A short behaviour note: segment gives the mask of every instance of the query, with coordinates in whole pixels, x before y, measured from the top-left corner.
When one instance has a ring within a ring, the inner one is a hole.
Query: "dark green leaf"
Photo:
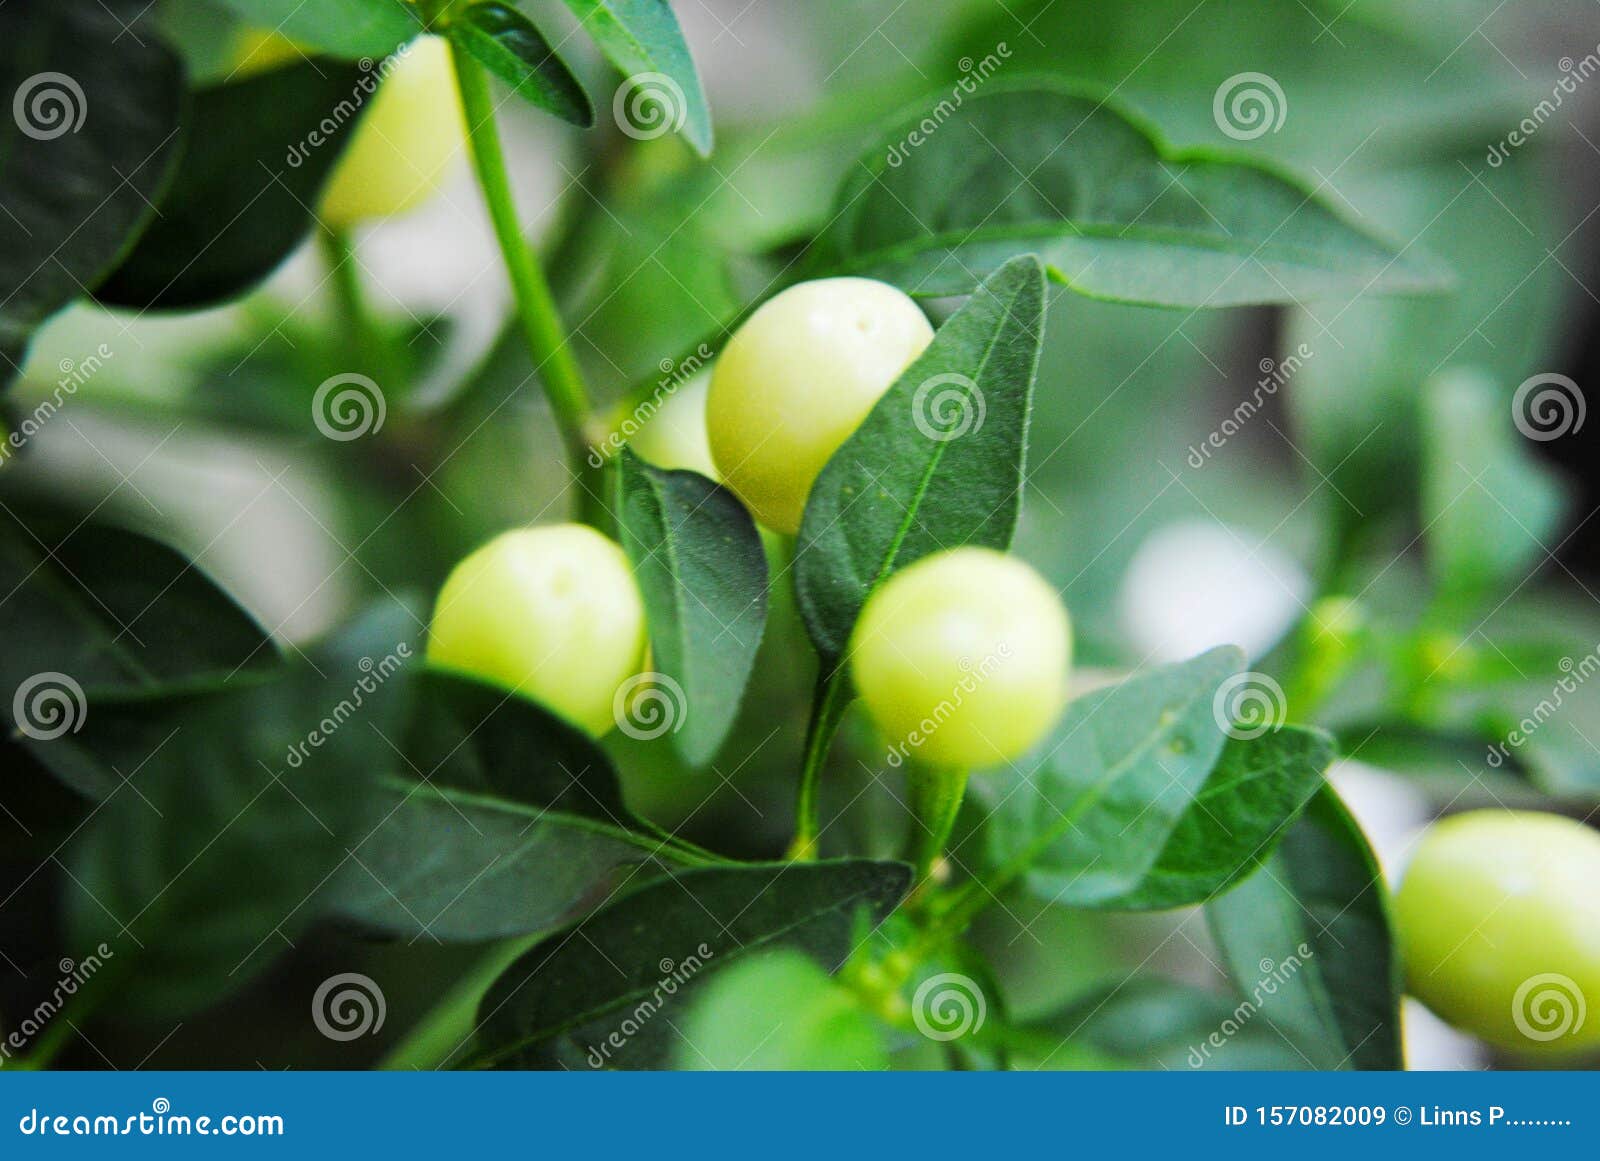
[[[1204,785],[1172,829],[1157,860],[1132,892],[1095,904],[1104,909],[1157,910],[1204,903],[1250,874],[1269,854],[1322,783],[1322,775],[1334,755],[1331,738],[1319,731],[1284,727],[1256,737],[1229,738]]]
[[[654,663],[675,684],[687,704],[675,706],[674,739],[687,760],[698,765],[712,758],[733,722],[763,631],[767,609],[767,564],[764,550],[751,516],[730,491],[693,471],[657,469],[624,447],[618,461],[618,515],[620,540],[632,563],[645,601]]]
[[[1045,299],[1044,275],[1036,259],[1024,256],[1008,262],[989,277],[961,310],[947,321],[924,352],[887,391],[853,435],[834,453],[812,488],[802,520],[795,557],[797,601],[813,640],[825,658],[842,657],[862,605],[875,588],[894,572],[931,553],[968,544],[1003,549],[1010,545],[1020,510],[1028,417],[1043,330]]]
[[[800,952],[785,950],[744,960],[712,977],[686,1015],[674,1065],[680,1069],[724,1071],[887,1070],[890,1062],[880,1033],[856,995],[838,984],[812,959]]]
[[[238,296],[273,271],[306,237],[320,188],[344,148],[377,82],[377,73],[323,58],[301,61],[196,91],[185,122],[190,145],[159,207],[159,216],[129,255],[95,293],[107,304],[140,308],[192,308]]]
[[[80,946],[106,942],[116,953],[120,1010],[167,1017],[209,1002],[242,985],[292,942],[319,910],[318,894],[341,863],[366,802],[369,779],[398,760],[381,737],[397,731],[403,682],[388,680],[347,717],[338,706],[351,695],[344,672],[324,679],[305,667],[268,681],[209,695],[187,695],[164,707],[147,698],[146,713],[166,715],[171,730],[131,769],[93,815],[67,860],[66,902],[70,932]]]
[[[603,53],[625,75],[612,106],[623,133],[639,138],[653,138],[670,131],[681,131],[702,156],[710,155],[713,139],[710,111],[697,71],[675,15],[666,0],[564,0]]]
[[[676,1025],[686,1000],[711,973],[756,952],[787,947],[806,953],[832,971],[852,952],[861,912],[875,922],[889,914],[911,883],[907,866],[858,859],[806,864],[793,863],[702,869],[646,885],[533,948],[498,980],[484,999],[478,1027],[486,1059],[502,1067],[643,1068],[667,1066],[678,1049]]]
[[[1256,1020],[1257,1009],[1215,994],[1153,977],[1137,977],[1117,985],[1096,991],[1057,1015],[1027,1029],[1038,1045],[1029,1053],[1031,1067],[1160,1069],[1291,1070],[1305,1068],[1304,1058],[1264,1020]]]
[[[514,9],[492,1],[473,5],[449,24],[446,35],[526,100],[562,119],[584,128],[594,124],[593,108],[585,91],[539,30]]]
[[[1470,371],[1456,371],[1431,380],[1423,389],[1424,447],[1422,517],[1431,569],[1441,591],[1448,597],[1497,599],[1546,557],[1564,506],[1562,489],[1549,470],[1535,456],[1513,423],[1521,423],[1542,437],[1531,408],[1539,390],[1547,391],[1558,424],[1564,414],[1569,426],[1583,402],[1575,386],[1568,390],[1556,380],[1534,385],[1528,395],[1509,406],[1490,380]]]
[[[1097,94],[1033,82],[1019,86],[995,84],[941,116],[930,131],[928,110],[919,110],[865,155],[839,195],[837,215],[822,239],[821,264],[831,270],[887,279],[921,295],[960,294],[1019,253],[1037,252],[1057,278],[1079,293],[1122,302],[1196,308],[1299,300],[1340,291],[1413,292],[1440,289],[1445,281],[1433,264],[1349,225],[1308,189],[1257,162],[1207,150],[1172,150]]]
[[[0,7],[0,89],[13,98],[14,116],[5,120],[0,157],[0,343],[0,387],[17,373],[31,332],[50,314],[93,289],[146,222],[179,152],[179,117],[185,93],[180,62],[139,19],[149,6],[133,0],[17,0]]]
[[[312,49],[349,59],[382,57],[421,31],[421,18],[416,6],[403,0],[317,0],[312,4],[302,0],[222,0],[229,8],[254,25],[273,30]]]
[[[151,686],[209,674],[227,675],[241,669],[262,670],[279,660],[269,634],[185,556],[145,536],[111,527],[10,512],[0,518],[0,637],[0,713],[10,716],[18,684],[45,671],[65,675],[82,688],[98,686]]]
[[[999,800],[988,829],[993,862],[1014,870],[1027,866],[1027,885],[1047,899],[1073,905],[1110,904],[1139,890],[1185,816],[1190,813],[1223,748],[1225,737],[1215,706],[1222,683],[1242,668],[1242,654],[1227,647],[1075,699],[1035,760],[984,775],[981,784]]]
[[[1359,828],[1331,788],[1323,788],[1285,837],[1278,850],[1252,878],[1207,906],[1210,921],[1232,979],[1245,998],[1256,998],[1269,978],[1278,984],[1257,1015],[1297,1045],[1307,1068],[1397,1069],[1403,1066],[1400,1035],[1400,968],[1393,942],[1387,890],[1373,854]]]
[[[564,922],[638,876],[653,878],[681,865],[671,848],[638,832],[624,805],[610,759],[589,737],[536,704],[493,687],[431,671],[422,676],[410,726],[404,735],[402,777],[382,781],[372,813],[353,845],[353,858],[333,887],[333,906],[341,915],[381,930],[442,940],[479,940],[529,933]]]

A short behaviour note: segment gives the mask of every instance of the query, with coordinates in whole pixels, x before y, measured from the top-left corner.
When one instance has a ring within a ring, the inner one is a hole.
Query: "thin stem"
[[[550,286],[537,256],[527,244],[517,216],[486,74],[477,62],[452,41],[452,57],[468,129],[468,138],[475,169],[515,296],[520,323],[567,450],[572,471],[584,490],[583,511],[592,524],[603,505],[598,469],[590,460],[592,409],[583,376],[561,324]]]
[[[908,852],[915,869],[914,898],[924,895],[934,867],[949,842],[963,799],[969,773],[963,769],[939,769],[913,766],[909,771],[908,787],[913,818]]]
[[[819,675],[806,737],[797,802],[796,834],[789,851],[791,859],[804,861],[815,859],[819,830],[818,783],[833,736],[852,698],[850,685],[842,665],[834,665],[825,661]]]
[[[372,311],[361,282],[361,268],[349,230],[342,227],[325,227],[319,234],[319,243],[331,282],[341,328],[337,341],[352,346],[363,371],[371,375],[385,393],[399,397],[405,395],[406,375],[396,359],[385,329]]]
[[[542,933],[498,942],[490,946],[480,958],[377,1065],[380,1070],[432,1070],[446,1067],[472,1042],[479,1004],[490,985],[523,954],[544,937]]]

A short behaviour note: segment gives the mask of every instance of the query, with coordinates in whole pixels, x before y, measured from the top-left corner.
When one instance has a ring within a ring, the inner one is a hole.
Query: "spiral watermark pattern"
[[[15,122],[23,134],[35,140],[46,141],[79,131],[87,118],[87,99],[81,86],[67,74],[52,71],[34,74],[23,81],[14,94],[13,113]]]
[[[1214,121],[1224,134],[1237,141],[1250,141],[1280,130],[1286,121],[1288,106],[1286,94],[1277,81],[1267,74],[1258,72],[1242,72],[1229,77],[1216,90],[1213,102]]]
[[[46,671],[30,676],[16,690],[12,705],[12,718],[22,735],[38,741],[50,741],[80,729],[86,717],[87,708],[84,692],[78,682],[66,673]]]
[[[1570,378],[1561,374],[1548,373],[1531,376],[1517,388],[1512,401],[1512,416],[1514,424],[1522,435],[1537,442],[1548,442],[1581,430],[1586,417],[1586,402],[1581,388]]]
[[[620,130],[626,135],[637,140],[652,140],[682,129],[687,117],[688,106],[684,91],[675,80],[661,72],[647,72],[627,77],[616,91],[613,100],[613,116]]]
[[[312,418],[319,432],[334,441],[347,442],[381,430],[386,417],[386,401],[382,391],[374,380],[360,373],[348,372],[331,376],[319,385],[312,399]]]
[[[351,972],[334,975],[323,981],[314,994],[311,1005],[313,1022],[319,1031],[330,1040],[346,1042],[381,1031],[386,1015],[386,1002],[382,990],[374,980],[364,974]]]
[[[1512,1000],[1512,1018],[1519,1032],[1535,1042],[1550,1042],[1568,1035],[1576,1035],[1583,1027],[1587,1016],[1585,996],[1577,983],[1566,975],[1551,972],[1538,974],[1528,978],[1517,989]]]
[[[681,728],[687,715],[687,697],[681,685],[670,676],[659,672],[649,671],[629,677],[616,690],[613,700],[613,714],[617,727],[631,739],[646,741],[656,739],[670,732],[675,733]]]
[[[914,424],[925,437],[937,442],[949,442],[982,428],[986,415],[986,405],[983,393],[972,379],[959,373],[951,372],[934,376],[921,383],[914,393],[912,403]]]
[[[1230,676],[1219,686],[1213,699],[1213,716],[1218,726],[1230,737],[1241,740],[1250,740],[1277,730],[1285,718],[1287,709],[1286,696],[1278,682],[1268,675],[1250,671]]]
[[[987,1005],[983,991],[973,979],[960,973],[941,973],[930,977],[919,986],[913,996],[912,1011],[913,1021],[919,1032],[931,1040],[946,1042],[980,1031],[986,1019]]]

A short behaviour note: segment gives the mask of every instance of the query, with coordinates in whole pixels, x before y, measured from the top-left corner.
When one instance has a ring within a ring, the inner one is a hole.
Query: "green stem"
[[[432,1070],[447,1067],[472,1041],[479,1005],[489,986],[518,958],[543,938],[543,933],[495,943],[379,1062],[377,1067],[382,1070]]]
[[[40,1071],[48,1068],[77,1035],[77,1026],[85,1023],[109,996],[122,973],[114,965],[103,966],[79,986],[79,991],[50,1018],[25,1055],[16,1060],[10,1067],[18,1071]]]
[[[361,282],[361,269],[352,239],[347,229],[340,227],[326,227],[318,233],[319,242],[331,282],[342,333],[335,337],[335,343],[352,347],[364,373],[369,374],[378,382],[380,389],[395,397],[404,398],[407,377],[396,359],[384,327],[372,310]]]
[[[522,330],[565,444],[572,472],[583,491],[580,506],[586,520],[594,524],[605,507],[598,468],[590,460],[593,421],[590,400],[582,373],[562,326],[550,287],[538,258],[527,244],[517,216],[487,78],[481,66],[452,41],[452,53],[458,86],[468,126],[468,139],[475,168],[514,293]]]
[[[803,861],[815,859],[819,827],[818,783],[832,739],[852,698],[850,685],[842,665],[835,666],[825,661],[819,675],[806,736],[797,803],[796,834],[789,851],[791,859]]]
[[[909,844],[909,857],[915,869],[914,899],[924,895],[934,867],[949,841],[964,797],[968,776],[965,769],[942,769],[913,766],[908,772],[908,787],[913,818]]]

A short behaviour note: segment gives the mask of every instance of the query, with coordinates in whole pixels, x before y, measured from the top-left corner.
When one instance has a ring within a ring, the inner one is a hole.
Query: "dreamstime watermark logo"
[[[1214,91],[1213,114],[1216,125],[1227,136],[1238,141],[1250,141],[1281,130],[1287,118],[1288,104],[1285,92],[1276,80],[1268,74],[1257,72],[1242,72],[1229,77]]]
[[[1200,1044],[1190,1046],[1187,1061],[1191,1068],[1199,1069],[1208,1062],[1213,1052],[1222,1048],[1250,1022],[1266,1001],[1294,976],[1314,954],[1313,949],[1302,941],[1281,963],[1268,958],[1261,959],[1258,965],[1261,976],[1243,999]]]
[[[112,949],[102,941],[93,952],[76,963],[71,957],[59,960],[58,969],[61,977],[50,995],[40,1001],[32,1011],[24,1014],[8,1030],[4,1041],[0,1043],[0,1068],[16,1053],[23,1050],[32,1039],[56,1016],[71,997],[115,955]]]
[[[964,103],[965,98],[975,93],[980,85],[991,77],[1012,54],[1008,44],[1002,41],[998,43],[993,51],[976,61],[970,56],[961,58],[957,63],[961,75],[947,97],[942,98],[902,139],[891,146],[887,152],[886,161],[890,168],[899,168],[911,151],[927,141]]]
[[[291,145],[286,153],[285,162],[290,168],[297,169],[307,161],[312,153],[333,139],[345,124],[355,117],[382,82],[410,52],[411,44],[404,44],[377,63],[370,57],[360,58],[358,65],[362,73],[349,97],[339,100],[301,140]]]
[[[675,363],[672,359],[662,359],[658,366],[662,376],[651,396],[637,404],[630,413],[602,442],[591,449],[587,456],[590,467],[598,470],[650,421],[669,398],[705,367],[715,354],[707,344],[701,343],[692,354]]]
[[[1194,469],[1202,468],[1215,451],[1220,449],[1259,413],[1268,398],[1273,397],[1315,354],[1305,343],[1300,343],[1294,352],[1280,361],[1264,357],[1258,365],[1261,375],[1251,396],[1241,401],[1227,418],[1197,446],[1190,445],[1187,461]]]
[[[892,745],[887,756],[888,765],[897,768],[929,739],[962,705],[966,696],[972,693],[997,670],[1012,653],[1009,643],[1002,642],[994,653],[987,655],[977,666],[973,666],[967,658],[961,658],[959,664],[964,673],[949,695],[938,703],[903,740]]]
[[[1268,675],[1251,671],[1231,675],[1219,685],[1213,699],[1213,716],[1217,724],[1228,736],[1240,740],[1251,740],[1278,729],[1286,716],[1286,695],[1278,682]]]
[[[914,393],[912,403],[914,425],[924,436],[937,442],[949,442],[982,428],[986,415],[986,400],[981,390],[971,378],[955,371],[934,376],[922,382]]]
[[[1568,695],[1575,694],[1582,685],[1600,669],[1600,643],[1575,663],[1571,657],[1562,657],[1558,665],[1564,676],[1556,681],[1548,695],[1540,700],[1506,735],[1502,741],[1489,746],[1486,756],[1487,765],[1499,769],[1509,757],[1511,749],[1519,749],[1548,721],[1562,708]]]
[[[76,733],[83,725],[87,712],[86,698],[81,685],[69,675],[55,671],[45,671],[31,676],[21,683],[15,693],[12,704],[12,716],[19,733],[38,741],[54,741],[69,732]]]
[[[298,769],[314,750],[320,749],[344,724],[358,713],[365,703],[366,697],[376,692],[382,684],[413,657],[409,643],[401,642],[391,652],[375,663],[370,657],[362,657],[356,666],[364,675],[357,679],[348,696],[340,700],[327,715],[304,738],[288,747],[286,761],[289,767]]]
[[[1550,1042],[1565,1036],[1578,1034],[1585,1024],[1587,1013],[1585,996],[1578,984],[1568,976],[1554,972],[1537,974],[1523,981],[1514,994],[1511,1007],[1513,1021],[1519,1032],[1529,1039],[1538,1042]]]
[[[359,373],[347,372],[335,375],[323,381],[315,391],[312,402],[312,418],[321,435],[336,441],[347,442],[381,430],[386,417],[385,395],[373,379]]]
[[[688,114],[688,103],[682,87],[671,76],[658,72],[646,72],[626,77],[615,93],[613,100],[613,117],[620,130],[626,135],[637,140],[652,140],[682,129]]]
[[[1553,373],[1543,373],[1527,378],[1514,393],[1511,407],[1513,421],[1519,432],[1531,440],[1546,442],[1580,431],[1586,418],[1586,400],[1580,387],[1569,377]]]
[[[985,994],[975,980],[963,974],[950,972],[931,976],[920,984],[913,995],[912,1018],[918,1031],[931,1040],[946,1042],[979,1033],[988,1014]]]
[[[1580,85],[1600,70],[1600,46],[1575,63],[1571,57],[1563,57],[1557,64],[1563,75],[1556,83],[1549,97],[1542,100],[1500,141],[1490,146],[1485,160],[1491,167],[1498,168],[1509,158],[1511,151],[1527,143],[1565,102],[1566,97],[1575,94]]]
[[[76,80],[64,73],[49,71],[34,74],[23,81],[14,93],[13,114],[15,122],[23,134],[35,140],[43,141],[52,140],[80,130],[87,118],[87,101],[85,93]]]
[[[77,361],[64,357],[58,364],[59,377],[50,396],[40,402],[8,433],[4,442],[0,444],[0,463],[4,462],[27,444],[62,407],[67,398],[75,395],[80,387],[102,368],[114,356],[109,347],[102,342],[89,356]]]
[[[349,972],[334,975],[323,981],[313,995],[311,1006],[312,1019],[319,1032],[330,1040],[347,1042],[369,1035],[375,1035],[382,1029],[386,1016],[386,1001],[380,986],[371,978],[361,973]]]
[[[687,697],[681,685],[669,675],[652,670],[631,676],[618,686],[613,699],[613,717],[618,728],[630,738],[643,741],[652,740],[681,729],[687,715]]]
[[[623,1048],[631,1037],[639,1032],[653,1017],[661,1007],[696,975],[714,955],[714,950],[702,942],[687,956],[676,962],[670,958],[663,958],[658,965],[660,976],[652,992],[637,1004],[627,1016],[597,1045],[590,1045],[586,1060],[592,1069],[604,1068],[614,1052]]]

